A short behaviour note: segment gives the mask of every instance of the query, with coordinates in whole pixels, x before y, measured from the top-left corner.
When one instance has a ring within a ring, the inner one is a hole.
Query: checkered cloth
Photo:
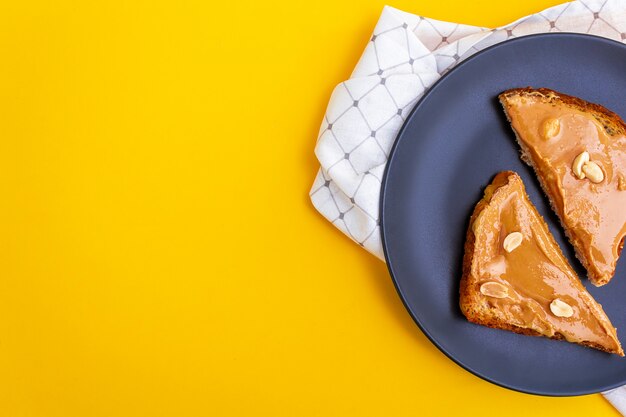
[[[425,90],[459,62],[485,48],[505,40],[530,34],[550,32],[569,32],[586,33],[626,42],[626,0],[579,0],[560,5],[523,18],[505,26],[493,29],[439,21],[385,7],[362,56],[349,79],[339,84],[333,92],[321,126],[315,152],[321,166],[310,193],[313,204],[321,214],[357,243],[381,259],[383,255],[379,225],[379,200],[382,177],[391,147],[403,122]],[[626,416],[626,387],[605,393],[606,398]]]

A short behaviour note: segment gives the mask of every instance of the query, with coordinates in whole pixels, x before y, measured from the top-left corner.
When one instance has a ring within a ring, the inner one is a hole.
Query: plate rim
[[[561,391],[537,390],[516,386],[486,375],[457,359],[446,350],[424,327],[417,316],[409,307],[405,296],[400,288],[389,257],[387,239],[385,229],[385,205],[389,179],[388,174],[393,163],[397,148],[403,137],[407,126],[426,99],[437,90],[440,85],[449,75],[462,68],[468,63],[486,53],[499,48],[506,47],[511,44],[523,42],[530,39],[554,37],[581,39],[591,39],[619,47],[626,52],[626,44],[615,40],[599,36],[582,33],[570,32],[551,32],[526,35],[494,44],[474,54],[461,62],[448,71],[426,90],[410,112],[397,134],[388,156],[381,183],[381,191],[379,201],[379,212],[381,240],[385,262],[395,289],[406,310],[421,331],[435,347],[456,364],[465,370],[482,379],[500,387],[527,394],[551,397],[570,397],[601,393],[624,385],[626,381],[619,383],[608,384],[594,389],[584,390]]]

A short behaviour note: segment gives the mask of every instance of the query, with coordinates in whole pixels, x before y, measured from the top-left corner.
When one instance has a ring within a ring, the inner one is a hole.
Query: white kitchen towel
[[[622,415],[626,415],[626,386],[624,386],[602,393],[605,397]]]
[[[315,151],[321,166],[310,192],[310,197],[316,209],[338,228],[360,245],[382,260],[383,256],[379,225],[379,200],[382,177],[390,150],[398,132],[408,114],[425,91],[447,71],[466,58],[487,47],[505,40],[530,34],[550,32],[573,32],[593,34],[626,43],[626,0],[579,0],[560,5],[520,19],[508,25],[493,29],[439,21],[408,13],[386,6],[362,55],[349,79],[341,83],[334,89],[321,126]],[[624,415],[626,415],[626,387],[605,393],[606,398]]]

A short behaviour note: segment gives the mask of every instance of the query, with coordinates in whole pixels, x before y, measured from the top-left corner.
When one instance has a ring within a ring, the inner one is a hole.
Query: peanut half
[[[592,161],[589,161],[582,166],[582,170],[585,175],[590,181],[594,183],[598,183],[602,182],[604,178],[604,174],[602,170],[598,164]]]
[[[553,314],[558,317],[562,317],[567,318],[572,316],[574,312],[572,307],[568,304],[564,302],[559,299],[554,299],[550,304],[550,309]]]
[[[582,170],[583,166],[591,159],[588,152],[584,151],[577,156],[573,161],[572,170],[574,174],[577,178],[581,180],[585,178],[585,174]]]
[[[618,190],[621,191],[625,191],[626,189],[626,179],[623,174],[620,173],[618,176]]]
[[[548,118],[543,124],[543,136],[545,140],[548,140],[559,134],[560,129],[560,123],[558,119],[552,118]]]
[[[488,282],[481,284],[480,291],[483,295],[494,298],[506,298],[508,295],[508,288],[502,284],[496,282],[490,281],[492,282]]]
[[[522,233],[518,232],[513,232],[509,234],[508,234],[504,240],[503,243],[503,247],[505,251],[509,253],[516,249],[522,243],[523,239],[523,237]]]

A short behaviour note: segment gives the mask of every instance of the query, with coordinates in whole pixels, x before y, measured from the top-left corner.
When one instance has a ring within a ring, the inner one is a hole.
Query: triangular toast
[[[522,159],[533,167],[545,193],[548,197],[592,283],[597,286],[607,284],[615,273],[615,267],[623,246],[626,233],[626,126],[619,116],[599,105],[547,89],[522,88],[504,91],[499,97],[522,151]]]
[[[485,189],[484,196],[477,204],[471,217],[466,238],[462,277],[460,287],[460,306],[463,313],[470,322],[523,334],[560,339],[624,356],[616,331],[601,307],[586,290],[565,258],[543,219],[530,202],[521,179],[515,172],[506,171],[497,174],[492,183]]]

